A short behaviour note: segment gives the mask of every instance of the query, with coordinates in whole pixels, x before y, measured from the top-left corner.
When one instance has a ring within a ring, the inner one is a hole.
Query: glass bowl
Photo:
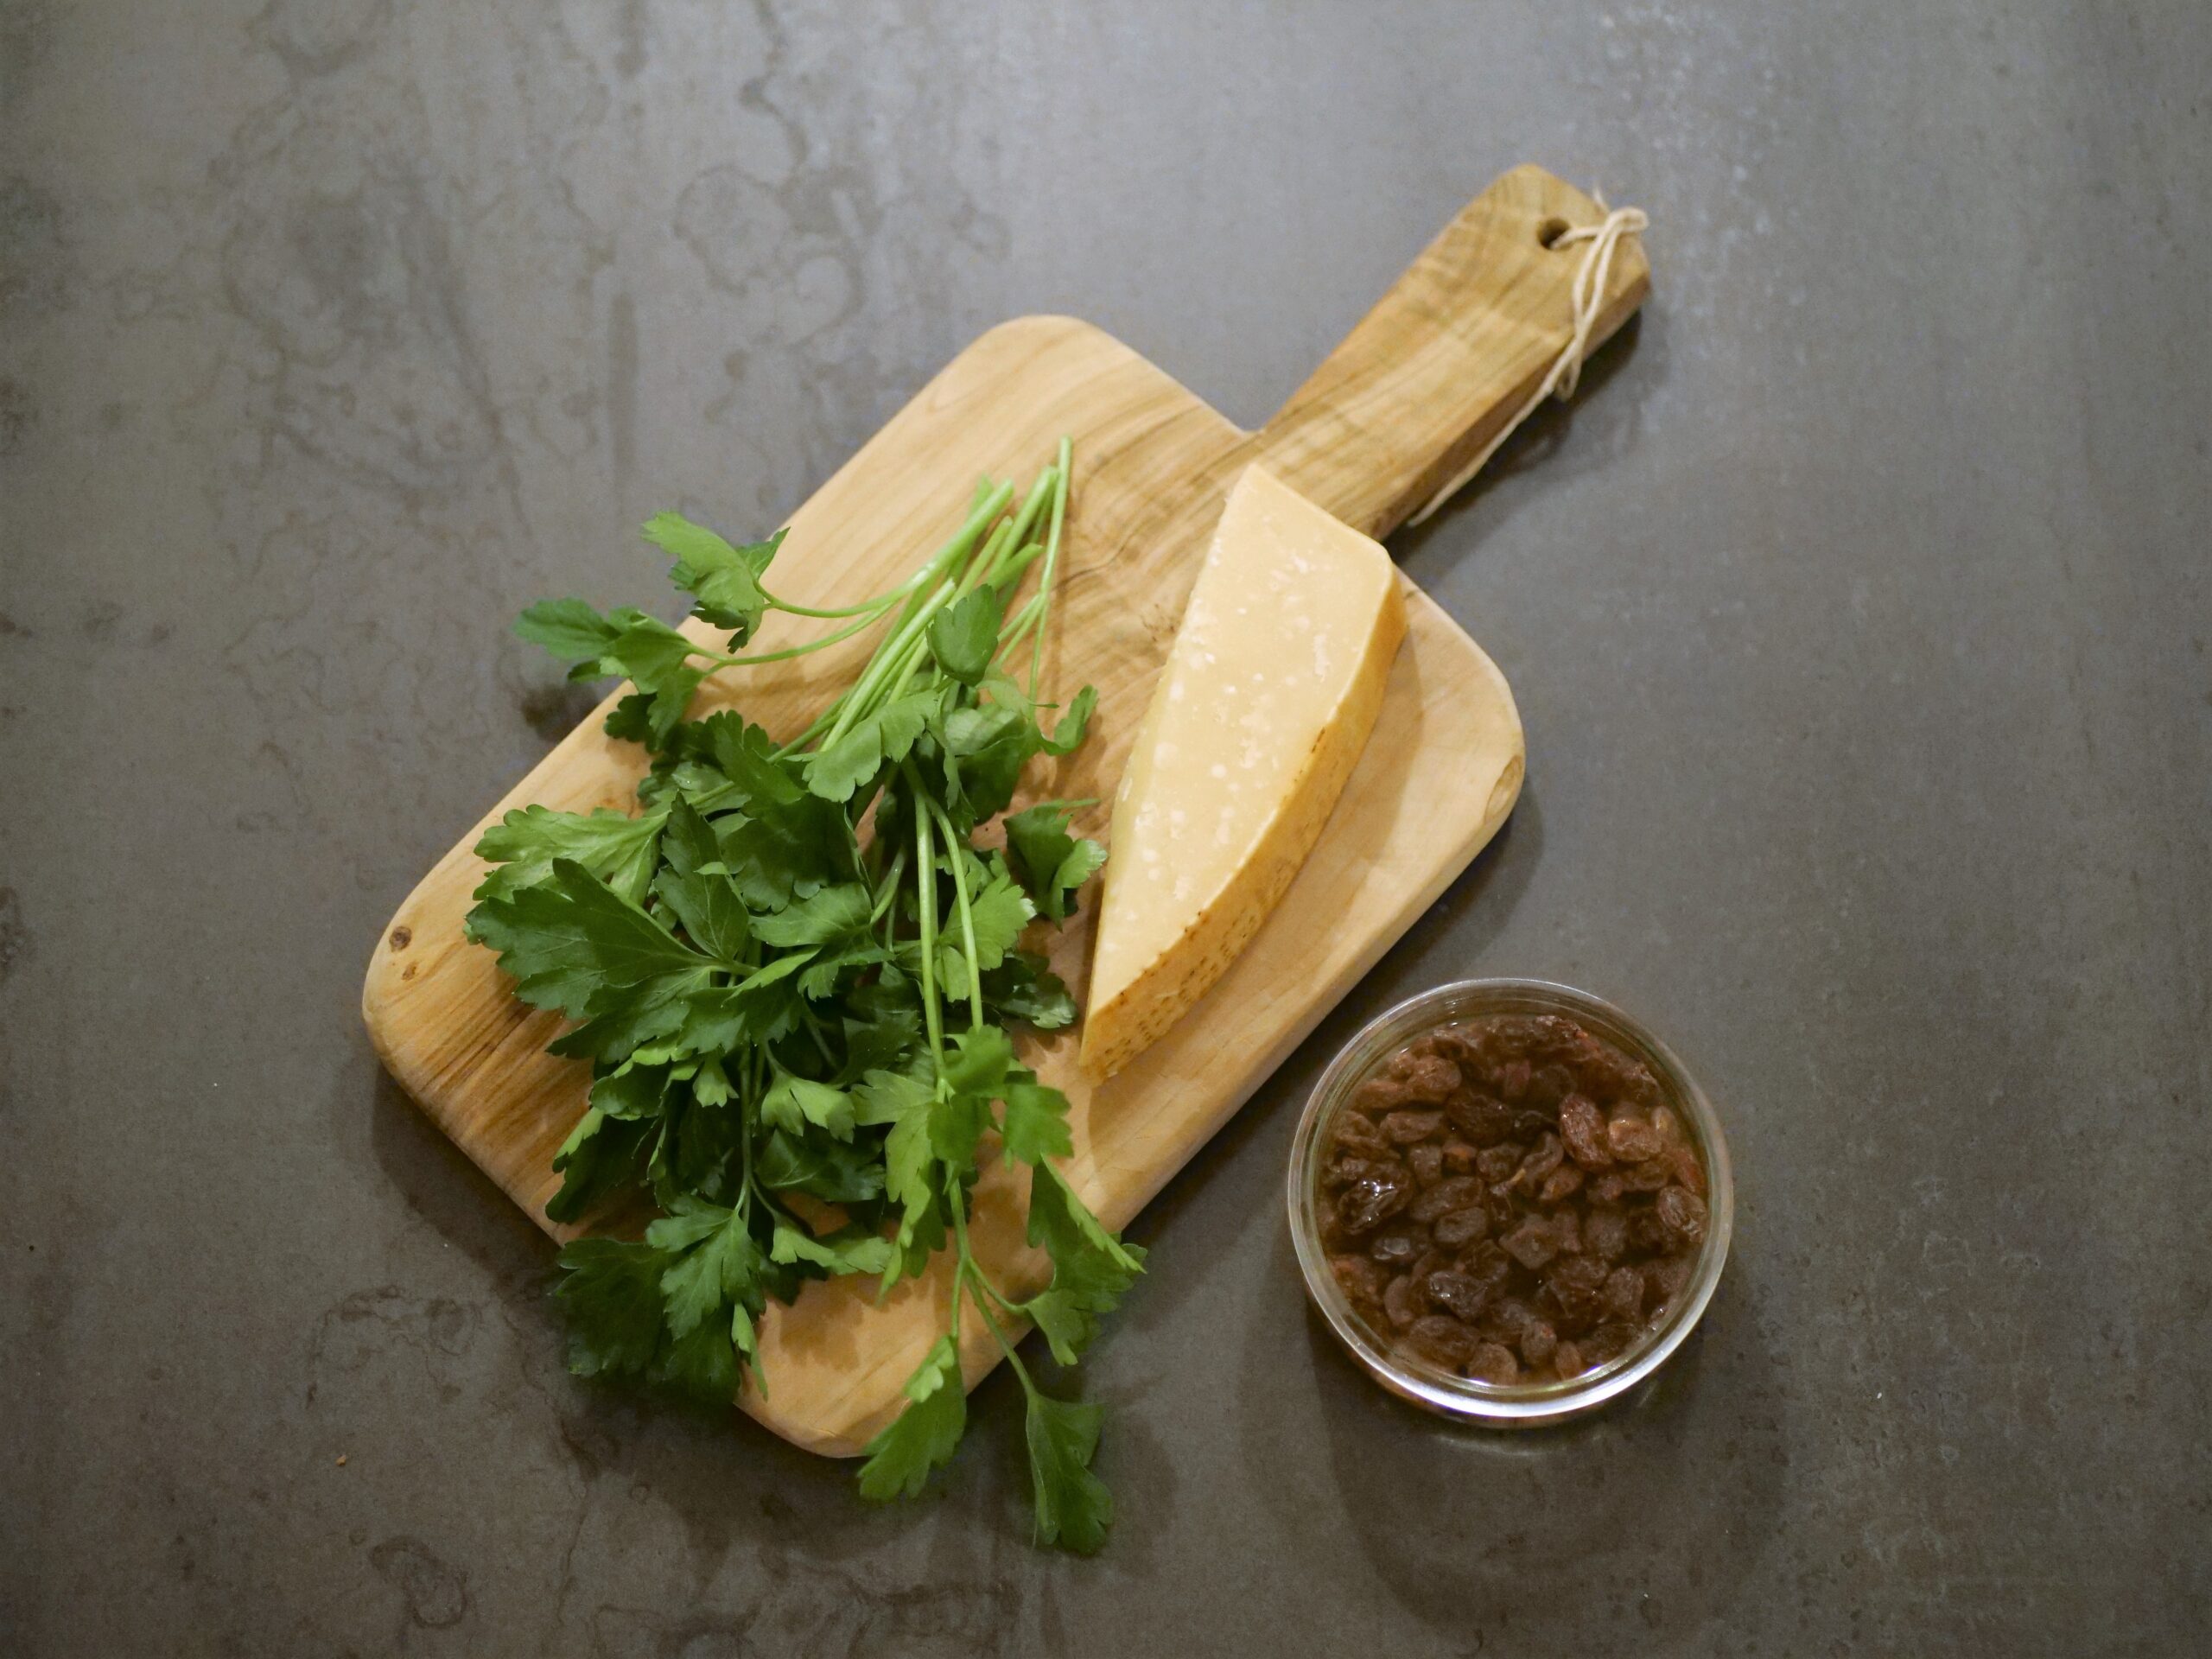
[[[1336,1056],[1309,1098],[1294,1140],[1287,1183],[1289,1223],[1300,1267],[1313,1301],[1338,1339],[1370,1376],[1401,1397],[1443,1415],[1494,1427],[1535,1427],[1585,1414],[1636,1389],[1681,1347],[1712,1300],[1726,1259],[1732,1225],[1732,1181],[1725,1138],[1711,1104],[1677,1058],[1650,1032],[1611,1004],[1580,989],[1535,980],[1489,979],[1449,983],[1402,1002],[1369,1022]],[[1565,1015],[1648,1066],[1687,1131],[1705,1169],[1708,1218],[1706,1238],[1686,1286],[1662,1317],[1618,1356],[1566,1380],[1498,1385],[1466,1378],[1399,1347],[1356,1311],[1338,1280],[1320,1237],[1319,1181],[1327,1132],[1357,1088],[1398,1049],[1435,1027],[1490,1014]]]

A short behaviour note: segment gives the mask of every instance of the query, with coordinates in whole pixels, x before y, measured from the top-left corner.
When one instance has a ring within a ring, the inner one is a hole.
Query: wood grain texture
[[[1066,694],[1089,681],[1101,694],[1092,739],[1077,756],[1033,768],[1028,796],[1110,798],[1230,480],[1252,459],[1369,534],[1387,534],[1532,386],[1567,336],[1572,256],[1544,249],[1538,232],[1548,219],[1589,222],[1597,207],[1548,175],[1522,168],[1472,202],[1261,434],[1247,434],[1109,336],[1068,318],[1026,318],[995,328],[960,354],[795,514],[777,569],[779,592],[806,604],[889,586],[959,520],[967,479],[1033,470],[1065,431],[1075,439],[1077,480],[1046,683]],[[1408,583],[1408,627],[1370,743],[1305,868],[1246,951],[1189,1017],[1109,1084],[1091,1085],[1075,1069],[1073,1033],[1028,1043],[1023,1058],[1071,1098],[1071,1183],[1109,1226],[1122,1226],[1177,1172],[1490,839],[1516,799],[1523,765],[1521,728],[1503,677],[1451,619]],[[562,1022],[516,1002],[489,953],[463,941],[460,926],[484,868],[469,850],[486,823],[532,801],[570,810],[630,806],[641,756],[602,735],[595,713],[507,793],[405,899],[374,952],[364,992],[364,1017],[384,1063],[443,1130],[539,1224],[556,1180],[550,1159],[582,1110],[588,1069],[543,1052]],[[816,1283],[761,1323],[772,1400],[746,1391],[744,1409],[794,1443],[835,1456],[854,1454],[898,1407],[899,1385],[943,1325],[945,1281],[939,1268],[874,1306],[872,1281]],[[695,714],[737,704],[772,731],[796,729],[865,653],[861,640],[703,692]],[[977,1253],[1016,1296],[1042,1286],[1046,1264],[1024,1244],[1018,1182],[995,1166],[976,1189]],[[1090,942],[1087,913],[1047,943],[1055,967],[1081,995]],[[1618,262],[1607,332],[1641,300],[1647,277],[1640,253]],[[961,1335],[970,1387],[997,1361],[996,1344],[974,1322]],[[777,615],[760,636],[765,646],[810,632]],[[1103,809],[1083,828],[1103,834]]]

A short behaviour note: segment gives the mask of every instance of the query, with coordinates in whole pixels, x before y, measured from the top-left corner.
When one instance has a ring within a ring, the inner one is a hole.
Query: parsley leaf
[[[499,825],[486,830],[474,847],[475,855],[497,867],[487,873],[474,895],[478,899],[505,897],[546,877],[556,856],[577,861],[633,904],[643,899],[652,878],[666,813],[656,810],[633,817],[604,807],[587,816],[557,811],[536,804],[510,810]]]
[[[1042,802],[1004,819],[1008,859],[1040,913],[1057,924],[1072,913],[1071,897],[1105,863],[1106,849],[1096,842],[1073,836],[1068,830],[1075,810],[1088,802]]]
[[[1003,613],[998,594],[987,587],[976,589],[938,612],[930,621],[926,634],[932,656],[946,674],[963,685],[973,686],[981,681],[989,668],[996,648]]]
[[[1034,1165],[1041,1164],[1049,1157],[1067,1157],[1073,1150],[1067,1119],[1070,1103],[1063,1091],[1033,1081],[1007,1084],[1004,1093],[1003,1152],[1006,1158]]]
[[[517,995],[535,1007],[553,1008],[578,1018],[593,1010],[594,1000],[606,991],[634,987],[661,976],[712,965],[574,860],[556,857],[543,882],[480,902],[468,918],[467,936],[498,950],[502,969],[516,979]]]
[[[1033,1389],[1027,1393],[1026,1429],[1032,1471],[1038,1535],[1041,1541],[1084,1554],[1094,1554],[1103,1543],[1114,1516],[1111,1494],[1089,1467],[1099,1440],[1101,1413],[1097,1406],[1053,1400]]]
[[[715,532],[671,512],[662,512],[647,522],[641,532],[645,539],[676,556],[670,578],[675,587],[696,595],[695,613],[715,626],[731,630],[733,644],[742,645],[758,627],[769,603],[759,583],[787,532],[780,531],[766,541],[737,548]]]
[[[931,1471],[949,1462],[965,1427],[966,1414],[963,1385],[953,1339],[950,1335],[939,1338],[904,1386],[909,1405],[868,1444],[868,1458],[860,1471],[859,1483],[862,1495],[874,1501],[918,1495]]]

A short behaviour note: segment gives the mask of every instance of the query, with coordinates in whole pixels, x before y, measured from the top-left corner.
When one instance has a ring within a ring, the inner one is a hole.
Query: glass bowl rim
[[[1605,998],[1557,982],[1521,977],[1485,977],[1450,982],[1402,1000],[1365,1022],[1338,1050],[1309,1095],[1294,1134],[1286,1189],[1289,1225],[1308,1295],[1338,1339],[1376,1382],[1415,1404],[1443,1415],[1496,1427],[1534,1427],[1592,1412],[1639,1386],[1675,1352],[1697,1325],[1717,1288],[1728,1254],[1733,1224],[1732,1173],[1724,1132],[1708,1097],[1677,1056],[1649,1028]],[[1707,1181],[1708,1229],[1689,1284],[1669,1316],[1622,1354],[1567,1381],[1507,1386],[1475,1382],[1385,1346],[1351,1309],[1321,1244],[1313,1198],[1322,1127],[1389,1050],[1453,1019],[1514,1012],[1567,1013],[1590,1018],[1599,1034],[1650,1064],[1669,1103],[1682,1112],[1703,1159]],[[1465,1006],[1494,1000],[1502,1007]]]

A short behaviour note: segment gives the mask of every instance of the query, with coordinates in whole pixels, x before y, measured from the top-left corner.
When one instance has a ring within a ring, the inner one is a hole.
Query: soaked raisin
[[[1351,1103],[1356,1110],[1378,1116],[1406,1105],[1415,1097],[1401,1080],[1386,1076],[1370,1078],[1360,1085],[1354,1094]]]
[[[1434,1224],[1433,1236],[1439,1245],[1457,1249],[1485,1236],[1491,1222],[1485,1211],[1478,1205],[1440,1217]]]
[[[1618,1320],[1633,1320],[1641,1313],[1645,1290],[1643,1276],[1633,1268],[1617,1268],[1606,1276],[1599,1297],[1600,1311],[1605,1319]]]
[[[1635,1192],[1656,1192],[1673,1181],[1674,1170],[1664,1158],[1656,1157],[1628,1170],[1624,1175],[1624,1184],[1628,1191]]]
[[[1693,1149],[1684,1145],[1673,1145],[1665,1149],[1662,1156],[1672,1169],[1675,1183],[1702,1198],[1707,1190],[1703,1165]]]
[[[1503,1182],[1511,1177],[1517,1169],[1523,1155],[1522,1148],[1510,1141],[1485,1147],[1478,1154],[1476,1163],[1477,1172],[1484,1181],[1491,1183]]]
[[[1569,1340],[1560,1340],[1552,1354],[1552,1365],[1557,1376],[1562,1379],[1571,1378],[1587,1368],[1578,1344]]]
[[[1679,1294],[1687,1284],[1693,1268],[1693,1262],[1685,1256],[1646,1262],[1643,1266],[1649,1299],[1655,1304],[1669,1303]]]
[[[1469,1098],[1463,1094],[1448,1102],[1445,1109],[1452,1124],[1477,1147],[1491,1147],[1509,1137],[1515,1115],[1513,1109],[1500,1101],[1484,1096]]]
[[[1669,1108],[1662,1104],[1652,1107],[1649,1115],[1652,1128],[1662,1147],[1687,1144],[1688,1138],[1678,1116]]]
[[[1532,1270],[1542,1268],[1560,1253],[1552,1229],[1541,1218],[1530,1215],[1498,1241],[1504,1249],[1524,1267]]]
[[[1707,1225],[1707,1209],[1702,1199],[1680,1186],[1669,1186],[1659,1194],[1655,1205],[1655,1213],[1670,1235],[1684,1247],[1694,1247],[1704,1242]]]
[[[1498,1065],[1491,1074],[1491,1081],[1497,1094],[1506,1102],[1518,1102],[1526,1095],[1532,1079],[1532,1069],[1526,1058],[1518,1058]]]
[[[1427,1315],[1413,1322],[1406,1335],[1408,1342],[1415,1350],[1439,1364],[1454,1368],[1468,1362],[1479,1344],[1478,1337],[1455,1319],[1441,1315]]]
[[[1560,1102],[1574,1090],[1574,1077],[1565,1065],[1554,1063],[1541,1066],[1534,1072],[1523,1094],[1522,1103],[1554,1115]]]
[[[1617,1260],[1626,1251],[1629,1223],[1626,1217],[1618,1211],[1592,1211],[1585,1220],[1583,1230],[1586,1252],[1601,1261],[1610,1262]]]
[[[1564,1155],[1562,1142],[1557,1135],[1544,1131],[1522,1161],[1521,1171],[1525,1185],[1534,1187],[1560,1167]]]
[[[1502,1344],[1487,1342],[1478,1344],[1465,1364],[1467,1375],[1475,1379],[1497,1385],[1509,1385],[1519,1381],[1520,1365],[1512,1351]]]
[[[1441,1101],[1457,1087],[1460,1081],[1459,1069],[1452,1060],[1434,1052],[1418,1055],[1400,1071],[1400,1079],[1411,1098],[1431,1102]]]
[[[1357,1255],[1342,1255],[1332,1258],[1332,1266],[1337,1278],[1349,1296],[1357,1303],[1378,1303],[1386,1287],[1384,1271],[1374,1261]]]
[[[1454,1177],[1440,1182],[1421,1193],[1413,1203],[1408,1213],[1414,1221],[1431,1223],[1446,1215],[1479,1202],[1482,1193],[1482,1183],[1475,1177]]]
[[[1381,1130],[1389,1141],[1400,1146],[1406,1146],[1434,1137],[1441,1129],[1444,1120],[1441,1112],[1430,1110],[1402,1110],[1392,1111],[1382,1120]]]
[[[1491,1287],[1469,1274],[1450,1270],[1431,1273],[1424,1282],[1429,1300],[1461,1319],[1471,1321],[1480,1317],[1491,1297]]]
[[[1554,1215],[1551,1223],[1551,1230],[1555,1248],[1560,1255],[1576,1255],[1581,1253],[1584,1248],[1579,1212],[1570,1209],[1560,1211]]]
[[[1419,1187],[1426,1188],[1433,1186],[1441,1179],[1443,1171],[1443,1148],[1432,1143],[1411,1147],[1405,1158]]]
[[[1401,1224],[1388,1229],[1375,1236],[1367,1251],[1372,1259],[1387,1266],[1401,1268],[1409,1264],[1425,1246],[1421,1230]]]
[[[1401,1330],[1409,1327],[1421,1313],[1420,1293],[1411,1274],[1401,1274],[1391,1281],[1386,1288],[1382,1299],[1384,1312],[1390,1324]]]
[[[1614,1116],[1607,1125],[1606,1131],[1608,1147],[1616,1161],[1630,1164],[1639,1164],[1656,1157],[1661,1148],[1660,1140],[1648,1122],[1636,1115],[1624,1113]]]
[[[1545,1179],[1537,1194],[1538,1202],[1548,1205],[1556,1205],[1573,1194],[1582,1185],[1586,1178],[1582,1170],[1577,1166],[1567,1164],[1553,1171]]]
[[[1405,1207],[1414,1196],[1410,1179],[1401,1173],[1395,1174],[1377,1173],[1365,1176],[1344,1190],[1338,1201],[1338,1217],[1346,1232],[1356,1234],[1368,1231]]]
[[[1463,1252],[1459,1259],[1459,1270],[1484,1283],[1493,1293],[1509,1281],[1513,1268],[1513,1262],[1495,1241],[1484,1241]]]
[[[1558,1338],[1553,1325],[1540,1319],[1531,1320],[1523,1329],[1517,1345],[1522,1360],[1531,1367],[1541,1367],[1554,1357],[1558,1344]]]
[[[1605,1122],[1597,1105],[1586,1096],[1572,1095],[1560,1104],[1558,1128],[1567,1155],[1586,1170],[1601,1170],[1613,1162],[1606,1143]]]
[[[1629,1217],[1629,1240],[1632,1249],[1653,1252],[1664,1251],[1670,1248],[1671,1241],[1664,1224],[1652,1210],[1639,1210]]]
[[[1454,1139],[1446,1141],[1441,1149],[1442,1166],[1448,1175],[1463,1175],[1471,1173],[1476,1166],[1477,1149],[1470,1141]]]
[[[1391,1147],[1370,1120],[1357,1112],[1344,1112],[1338,1115],[1332,1129],[1332,1138],[1337,1147],[1344,1151],[1363,1156],[1380,1157],[1390,1154]]]

